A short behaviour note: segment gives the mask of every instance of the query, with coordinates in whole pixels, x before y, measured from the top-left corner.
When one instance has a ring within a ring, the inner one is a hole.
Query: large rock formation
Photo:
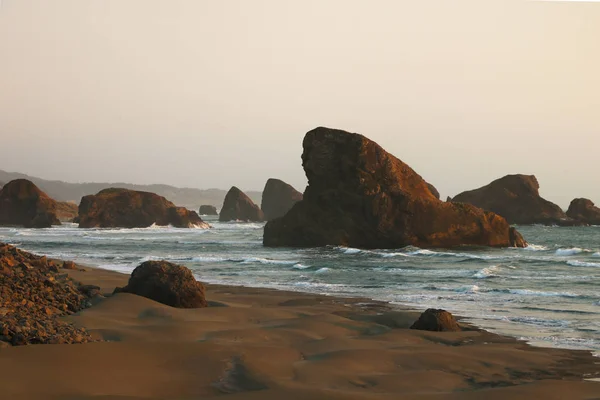
[[[57,215],[58,219],[62,222],[71,222],[75,220],[78,215],[78,205],[74,203],[70,202],[57,202]]]
[[[535,176],[519,175],[507,175],[481,188],[461,193],[453,198],[452,202],[468,203],[503,216],[511,224],[524,224],[569,225],[574,224],[558,205],[544,199],[539,194],[539,184]]]
[[[593,225],[600,225],[600,208],[595,206],[591,200],[583,198],[577,198],[572,201],[566,214],[569,217],[584,224]]]
[[[205,296],[205,290],[203,284],[195,280],[194,276],[188,268],[164,261],[147,261],[136,267],[132,273],[127,286],[115,289],[115,293],[130,293],[145,297],[170,306],[180,308],[199,308],[208,306]]]
[[[225,198],[219,217],[219,221],[223,222],[232,221],[259,222],[264,220],[264,215],[260,208],[244,193],[235,186],[230,189]]]
[[[57,214],[57,205],[55,201],[48,196],[30,181],[23,179],[18,179],[5,184],[0,191],[0,225],[19,226],[23,226],[29,228],[45,228],[60,224]]]
[[[125,189],[112,188],[100,191],[98,194],[85,196],[79,206],[79,227],[84,228],[98,227],[103,228],[111,227],[138,228],[148,227],[154,224],[161,226],[171,225],[175,227],[189,228],[187,227],[209,228],[209,225],[202,220],[195,211],[190,211],[182,207],[177,207],[172,203],[164,198],[153,193],[136,191]]]
[[[307,133],[304,139],[303,166],[308,179],[308,186],[304,194],[304,199],[296,204],[284,217],[268,222],[264,232],[264,245],[269,246],[306,246],[341,245],[365,248],[398,248],[410,245],[422,247],[448,247],[464,245],[511,246],[509,225],[504,218],[470,205],[442,202],[433,195],[424,180],[407,165],[384,150],[376,143],[361,135],[327,128],[318,128]]]
[[[218,213],[216,207],[211,205],[202,205],[199,210],[199,214],[202,215],[206,215],[213,216],[218,215]]]
[[[296,203],[302,199],[304,196],[290,185],[278,179],[271,178],[267,182],[263,191],[261,208],[267,221],[284,216],[292,207]]]

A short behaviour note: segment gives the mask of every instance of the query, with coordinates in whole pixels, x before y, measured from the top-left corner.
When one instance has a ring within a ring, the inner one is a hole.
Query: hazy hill
[[[0,188],[3,182],[8,182],[15,179],[22,178],[30,180],[51,197],[59,201],[72,201],[78,204],[83,196],[90,194],[95,194],[101,190],[106,188],[113,187],[152,192],[163,196],[177,205],[197,210],[202,204],[213,205],[220,209],[227,191],[220,189],[208,189],[180,188],[164,184],[142,185],[118,182],[116,183],[71,183],[60,181],[47,180],[19,173],[7,172],[0,169]],[[259,191],[247,191],[246,193],[255,203],[260,204],[262,193]]]

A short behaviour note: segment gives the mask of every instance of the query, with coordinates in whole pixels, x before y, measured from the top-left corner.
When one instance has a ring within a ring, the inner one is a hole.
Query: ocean
[[[600,355],[600,227],[559,227],[523,226],[517,227],[531,245],[524,249],[471,248],[446,250],[409,247],[390,250],[365,250],[335,246],[302,249],[282,248],[266,248],[262,246],[263,223],[222,223],[207,217],[212,229],[179,229],[168,227],[152,227],[144,229],[79,229],[74,223],[46,229],[0,228],[0,240],[31,252],[121,272],[130,272],[143,261],[164,259],[188,266],[202,282],[279,289],[349,297],[367,297],[421,310],[431,307],[446,309],[487,330],[523,339],[534,345],[590,350]]]

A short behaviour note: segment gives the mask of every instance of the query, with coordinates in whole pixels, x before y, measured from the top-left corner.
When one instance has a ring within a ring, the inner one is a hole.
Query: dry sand
[[[394,310],[381,303],[357,299],[346,299],[261,289],[208,285],[207,296],[212,306],[204,309],[175,309],[132,294],[117,294],[68,319],[77,325],[87,328],[100,342],[75,345],[40,345],[0,348],[0,399],[14,400],[29,399],[67,400],[84,399],[167,399],[188,400],[202,398],[246,399],[485,399],[600,399],[600,383],[584,381],[581,376],[595,376],[600,370],[600,360],[587,352],[532,347],[512,339],[477,330],[455,333],[432,333],[407,329],[418,316],[415,312]],[[128,276],[114,272],[88,268],[86,272],[72,271],[70,276],[84,283],[100,285],[106,294],[126,283]]]

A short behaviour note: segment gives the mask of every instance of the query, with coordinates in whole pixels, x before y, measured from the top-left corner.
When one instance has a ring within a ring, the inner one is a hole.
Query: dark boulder
[[[230,189],[225,198],[219,217],[219,221],[223,222],[232,221],[259,222],[264,221],[264,215],[261,209],[244,193],[235,186]]]
[[[569,218],[558,205],[544,199],[539,194],[539,184],[535,176],[519,175],[507,175],[481,188],[461,193],[454,197],[452,201],[471,204],[502,216],[511,224],[534,224],[557,225],[573,225],[574,221]]]
[[[196,280],[188,268],[165,261],[147,261],[136,267],[132,273],[127,286],[115,289],[115,293],[130,293],[145,297],[169,306],[180,308],[199,308],[207,306],[204,285]]]
[[[202,215],[214,216],[218,215],[217,209],[215,206],[209,205],[202,205],[199,210],[199,214]]]
[[[309,182],[303,200],[295,204],[285,216],[268,222],[264,232],[264,245],[269,246],[297,246],[306,247],[330,245],[341,245],[363,248],[398,248],[410,245],[422,247],[450,247],[464,245],[479,245],[501,247],[511,246],[509,225],[504,218],[470,205],[442,202],[433,195],[424,180],[407,165],[384,150],[376,143],[361,135],[327,128],[318,128],[307,133],[303,142],[304,150],[301,160]]]
[[[431,193],[432,194],[438,199],[440,199],[440,194],[438,190],[431,184],[426,182],[426,184]]]
[[[462,330],[451,313],[441,309],[427,309],[409,329],[439,332],[456,332]]]
[[[175,227],[186,228],[195,227],[209,229],[209,225],[202,220],[195,211],[190,211],[182,207],[177,207],[163,197],[153,193],[124,189],[112,188],[103,190],[97,194],[83,197],[79,206],[78,222],[80,228],[91,228],[95,227],[104,228],[112,227],[135,228],[141,228],[148,227],[154,224],[161,226],[171,225]]]
[[[0,191],[0,225],[17,226],[23,226],[27,228],[45,228],[60,224],[57,214],[57,202],[44,193],[34,184],[30,181],[23,179],[18,179],[5,184]]]
[[[303,195],[290,185],[278,179],[270,178],[266,184],[262,196],[261,208],[267,221],[284,216],[298,201],[302,200]]]
[[[591,200],[583,198],[577,198],[571,202],[567,212],[567,216],[571,218],[584,224],[593,225],[600,225],[600,208],[595,206],[595,205]]]

